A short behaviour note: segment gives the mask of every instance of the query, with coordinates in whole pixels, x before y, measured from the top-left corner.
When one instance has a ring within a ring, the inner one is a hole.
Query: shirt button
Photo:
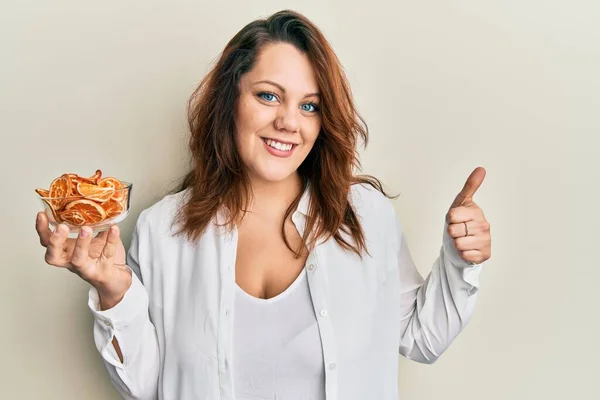
[[[315,265],[314,264],[310,264],[308,267],[308,268],[309,271],[313,271],[315,269]]]
[[[329,314],[328,313],[326,309],[324,309],[320,311],[320,315],[323,317],[325,317]]]
[[[329,369],[330,369],[332,370],[336,368],[336,363],[333,362],[329,364]]]

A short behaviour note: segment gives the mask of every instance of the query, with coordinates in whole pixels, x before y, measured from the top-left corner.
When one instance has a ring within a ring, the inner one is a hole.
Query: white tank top
[[[297,278],[284,292],[270,299],[260,299],[250,295],[236,285],[234,313],[233,358],[234,398],[238,400],[325,400],[324,362],[317,322],[312,303],[304,268]]]

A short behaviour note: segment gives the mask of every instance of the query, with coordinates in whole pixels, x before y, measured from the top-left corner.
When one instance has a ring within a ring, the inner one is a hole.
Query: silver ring
[[[463,222],[463,223],[465,227],[465,235],[464,235],[465,237],[469,235],[468,227],[466,222]]]

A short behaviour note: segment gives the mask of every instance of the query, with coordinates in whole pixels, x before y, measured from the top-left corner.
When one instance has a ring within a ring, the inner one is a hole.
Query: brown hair
[[[265,19],[256,20],[248,24],[230,40],[213,69],[206,76],[192,95],[188,104],[188,118],[191,135],[189,144],[192,157],[192,167],[176,191],[190,189],[189,195],[175,219],[182,226],[178,233],[185,233],[189,240],[197,240],[220,210],[227,211],[228,219],[226,225],[231,226],[241,220],[251,198],[250,182],[235,145],[235,104],[239,94],[238,84],[241,76],[252,69],[261,48],[267,44],[282,42],[291,44],[308,56],[315,70],[321,95],[321,130],[311,152],[298,168],[304,189],[287,210],[284,221],[297,207],[304,191],[310,185],[310,206],[301,248],[292,249],[282,227],[282,234],[287,246],[299,257],[305,242],[310,248],[317,240],[333,238],[339,245],[360,255],[366,250],[364,234],[357,216],[349,201],[349,192],[352,184],[368,184],[386,195],[379,180],[370,176],[354,175],[353,170],[360,167],[357,150],[357,142],[361,138],[366,146],[368,139],[368,127],[355,108],[349,85],[336,55],[320,30],[303,15],[285,9]],[[354,243],[343,237],[341,233],[348,235]]]

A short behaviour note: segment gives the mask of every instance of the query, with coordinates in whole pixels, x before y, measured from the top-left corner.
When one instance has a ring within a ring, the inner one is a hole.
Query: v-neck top
[[[312,304],[305,268],[285,291],[269,299],[260,299],[249,294],[236,284],[236,290],[234,302],[232,361],[233,366],[234,398],[238,400],[279,400],[325,400],[325,377],[323,356],[317,320]]]

